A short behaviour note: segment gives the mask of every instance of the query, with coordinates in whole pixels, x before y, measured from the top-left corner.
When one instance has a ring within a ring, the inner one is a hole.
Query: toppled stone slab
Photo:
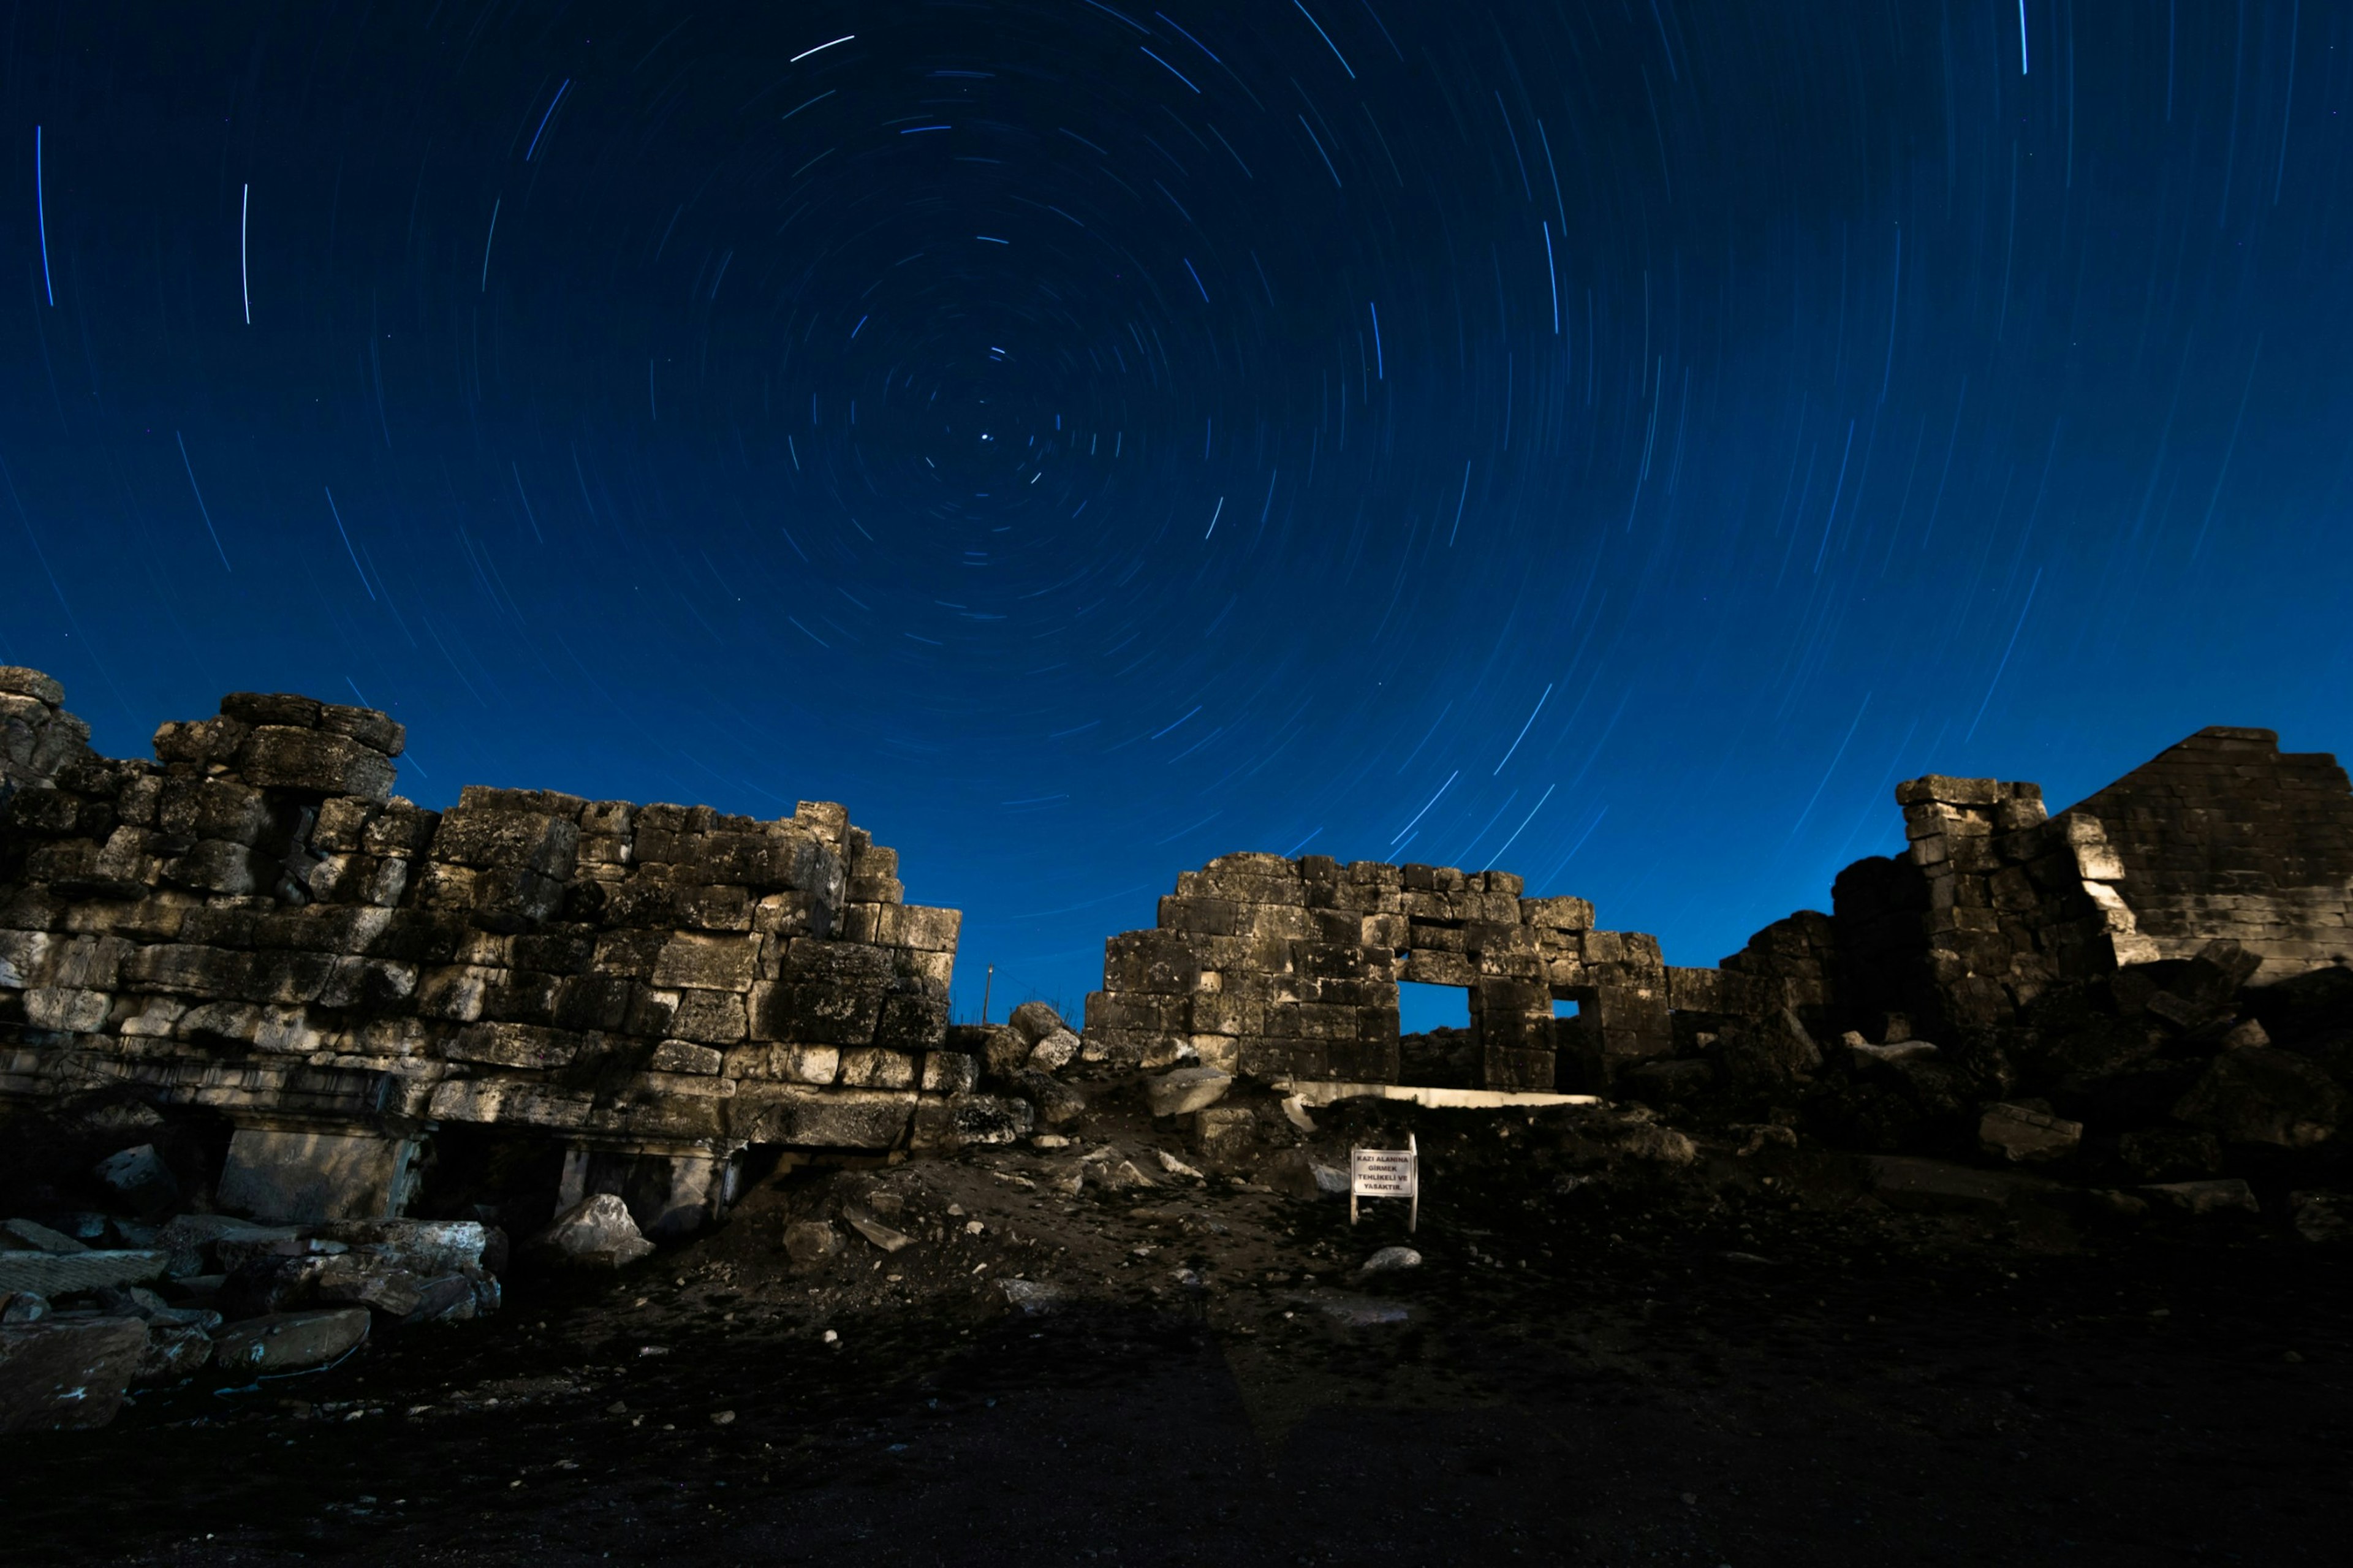
[[[2249,1184],[2240,1178],[2148,1184],[2137,1189],[2153,1200],[2192,1216],[2207,1216],[2235,1213],[2260,1214],[2260,1204]]]
[[[164,1275],[172,1255],[159,1250],[89,1249],[70,1253],[29,1251],[0,1251],[0,1296],[25,1290],[53,1298],[93,1291],[108,1287],[142,1283]]]
[[[29,1219],[16,1218],[0,1222],[0,1250],[26,1250],[53,1253],[78,1253],[90,1250],[87,1244]]]
[[[783,1248],[795,1265],[801,1268],[813,1268],[837,1253],[840,1247],[839,1235],[828,1222],[809,1220],[791,1223],[785,1227],[782,1239]]]
[[[2075,1152],[2082,1140],[2083,1124],[2037,1110],[2007,1103],[1997,1103],[1985,1110],[1977,1128],[1979,1145],[1988,1153],[2013,1163],[2040,1163],[2061,1159]]]
[[[1871,1156],[1863,1161],[1866,1185],[1875,1197],[1893,1207],[1926,1211],[1991,1213],[2040,1196],[2051,1189],[2049,1184],[2021,1176],[1978,1170],[1929,1159],[1896,1156]]]
[[[99,1318],[0,1325],[0,1436],[39,1430],[80,1429],[102,1426],[113,1419],[148,1348],[148,1326],[134,1318]]]
[[[372,1314],[362,1307],[344,1307],[268,1315],[228,1324],[213,1340],[212,1364],[232,1373],[274,1373],[311,1369],[331,1363],[358,1345],[368,1336]]]
[[[1196,1112],[1215,1104],[1226,1095],[1233,1081],[1232,1075],[1211,1068],[1202,1067],[1177,1069],[1144,1079],[1144,1091],[1152,1114],[1156,1117],[1171,1117]]]

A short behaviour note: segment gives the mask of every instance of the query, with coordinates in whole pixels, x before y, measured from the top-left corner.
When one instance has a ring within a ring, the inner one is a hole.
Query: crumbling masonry
[[[2187,958],[2218,937],[2238,941],[2268,980],[2353,958],[2353,789],[2332,756],[2281,753],[2271,731],[2210,727],[2053,818],[2035,784],[1930,775],[1899,786],[1909,850],[1851,865],[1835,881],[1832,914],[1803,910],[1768,927],[1718,968],[1666,966],[1652,936],[1594,930],[1592,906],[1578,899],[1524,899],[1522,879],[1502,872],[1241,853],[1181,875],[1153,931],[1129,931],[1107,942],[1104,989],[1089,998],[1084,1047],[1091,1058],[1153,1067],[1187,1059],[1265,1079],[1398,1080],[1398,981],[1463,986],[1487,1088],[1601,1091],[1649,1062],[1699,1056],[1727,1035],[1863,1033],[1875,1040],[1922,1032],[1950,1041],[1987,1036],[2052,986],[2161,959]]]
[[[895,858],[832,804],[808,803],[773,823],[675,805],[596,802],[554,792],[468,787],[451,811],[429,812],[391,794],[405,732],[383,713],[284,695],[233,694],[213,719],[161,727],[153,763],[96,757],[56,681],[33,670],[0,668],[0,1099],[50,1100],[108,1091],[216,1112],[235,1126],[216,1196],[222,1206],[279,1219],[396,1215],[409,1200],[421,1141],[438,1129],[483,1124],[542,1142],[565,1204],[597,1191],[619,1192],[649,1232],[691,1229],[726,1202],[731,1161],[748,1145],[879,1152],[904,1142],[919,1107],[971,1089],[974,1060],[943,1049],[960,913],[903,904]]]

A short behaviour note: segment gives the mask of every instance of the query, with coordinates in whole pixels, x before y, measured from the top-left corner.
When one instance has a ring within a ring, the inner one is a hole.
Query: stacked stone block
[[[1398,981],[1463,987],[1490,1088],[1552,1089],[1565,1043],[1579,1059],[1657,1054],[1669,1048],[1665,968],[1650,936],[1594,931],[1591,905],[1577,899],[1524,899],[1522,879],[1504,872],[1253,854],[1229,855],[1179,876],[1175,894],[1160,900],[1155,930],[1127,932],[1107,942],[1104,989],[1088,997],[1083,1051],[1090,1061],[1160,1068],[1191,1054],[1205,1064],[1258,1078],[1394,1082],[1398,1075]],[[1589,1009],[1576,1020],[1555,1020],[1553,1003],[1573,997]]]
[[[54,683],[27,671],[0,671],[0,690],[52,711],[6,713],[12,776],[0,820],[0,1095],[44,1099],[113,1085],[164,1101],[214,1107],[237,1122],[232,1164],[299,1163],[325,1139],[376,1141],[387,1169],[406,1167],[417,1140],[441,1122],[490,1122],[537,1130],[578,1152],[657,1160],[702,1183],[748,1142],[876,1150],[900,1142],[921,1099],[972,1080],[943,1050],[959,912],[905,905],[894,858],[830,803],[805,803],[779,822],[723,815],[710,808],[590,801],[557,792],[468,786],[448,812],[429,812],[391,794],[403,730],[382,713],[281,695],[232,694],[215,719],[161,727],[154,762],[106,760],[41,737],[80,733],[57,717]],[[372,1190],[396,1208],[402,1183],[380,1172]],[[656,1205],[663,1213],[716,1200],[708,1191]]]

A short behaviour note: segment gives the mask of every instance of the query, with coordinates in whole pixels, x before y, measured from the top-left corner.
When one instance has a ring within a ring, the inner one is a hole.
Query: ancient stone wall
[[[2231,938],[2264,960],[2260,978],[2269,980],[2327,963],[2353,961],[2353,795],[2346,771],[2327,753],[2281,753],[2274,731],[2211,726],[2063,812],[2062,819],[2099,823],[2121,874],[2111,884],[2157,955],[2186,958],[2212,938]]]
[[[54,682],[35,671],[0,669],[0,1097],[41,1100],[106,1089],[222,1112],[237,1126],[222,1190],[249,1208],[396,1214],[406,1197],[419,1140],[453,1122],[533,1131],[570,1152],[565,1192],[626,1191],[642,1224],[676,1230],[722,1201],[727,1160],[749,1143],[876,1151],[901,1142],[920,1102],[970,1090],[976,1064],[943,1047],[960,913],[904,904],[893,851],[874,845],[838,805],[804,802],[783,821],[724,816],[710,808],[590,801],[558,792],[467,787],[448,812],[427,811],[392,794],[404,730],[382,713],[289,695],[233,694],[214,719],[161,727],[153,762],[93,756]]]
[[[1593,1076],[1608,1059],[1662,1054],[1670,1048],[1666,970],[1653,937],[1594,930],[1592,905],[1579,899],[1524,899],[1522,879],[1507,873],[1251,853],[1225,856],[1178,878],[1176,895],[1160,900],[1155,930],[1126,932],[1107,942],[1104,990],[1089,996],[1082,1048],[1090,1060],[1163,1068],[1186,1058],[1253,1077],[1395,1082],[1398,1075],[1398,981],[1464,987],[1488,1088],[1545,1089]],[[1556,999],[1578,1002],[1578,1017],[1555,1019]]]

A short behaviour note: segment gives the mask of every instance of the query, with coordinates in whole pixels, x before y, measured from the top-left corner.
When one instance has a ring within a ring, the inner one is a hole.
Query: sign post
[[[1356,1149],[1352,1151],[1350,1216],[1352,1226],[1358,1221],[1358,1199],[1362,1197],[1403,1198],[1410,1200],[1409,1231],[1418,1230],[1419,1195],[1419,1167],[1418,1141],[1409,1132],[1408,1147],[1402,1150]]]

